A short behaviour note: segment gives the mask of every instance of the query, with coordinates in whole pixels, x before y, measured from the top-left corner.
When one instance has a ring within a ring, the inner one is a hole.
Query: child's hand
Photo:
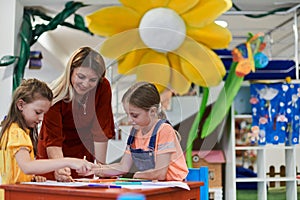
[[[83,159],[69,158],[70,160],[70,167],[75,170],[76,170],[77,173],[84,174],[90,171],[92,167],[94,164],[88,161]]]
[[[35,175],[33,176],[31,181],[34,182],[45,182],[47,180],[46,177]]]
[[[144,178],[143,173],[141,172],[136,172],[133,176],[133,178],[138,178],[136,179]]]
[[[93,175],[100,176],[100,170],[102,167],[102,165],[100,164],[93,164],[91,170],[87,171],[89,172],[83,173],[77,173],[81,176],[88,176]]]
[[[99,163],[99,164],[94,165],[91,170],[92,172],[93,170],[93,173],[97,176],[102,177],[103,176],[102,169],[103,168],[102,164]]]
[[[45,182],[47,180],[46,177],[40,176],[35,176],[35,181],[38,182]]]
[[[79,176],[87,176],[94,175],[94,172],[91,170],[85,173],[78,173]]]

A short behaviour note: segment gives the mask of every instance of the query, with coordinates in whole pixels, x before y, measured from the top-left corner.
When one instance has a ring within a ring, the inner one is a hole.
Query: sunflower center
[[[150,48],[160,52],[167,52],[172,51],[176,49],[181,45],[184,40],[186,36],[186,27],[184,22],[182,19],[174,10],[166,8],[156,8],[149,10],[142,18],[139,27],[139,33],[141,38],[146,45]]]

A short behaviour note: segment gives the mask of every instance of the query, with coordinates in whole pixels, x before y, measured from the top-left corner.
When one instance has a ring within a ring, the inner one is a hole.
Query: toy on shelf
[[[258,139],[253,135],[251,135],[252,133],[251,129],[252,125],[252,119],[250,118],[244,118],[240,119],[235,119],[235,130],[236,146],[248,146],[254,144],[253,141],[255,141]]]

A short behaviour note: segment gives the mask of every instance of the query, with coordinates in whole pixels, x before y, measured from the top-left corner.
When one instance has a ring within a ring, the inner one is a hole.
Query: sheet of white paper
[[[191,190],[190,189],[187,183],[186,183],[179,181],[154,181],[152,182],[142,182],[142,185],[145,186],[158,186],[173,187],[179,187],[187,190]]]
[[[51,186],[62,186],[73,187],[77,187],[88,186],[89,183],[81,182],[60,182],[48,180],[44,182],[21,182],[21,184],[29,184],[34,185]]]
[[[141,185],[129,185],[131,184],[126,185],[122,185],[122,188],[133,189],[149,189],[160,188],[175,187],[179,187],[187,190],[191,190],[190,189],[187,183],[182,182],[178,181],[155,181],[151,182],[146,181],[148,182],[141,182]]]
[[[182,182],[178,181],[156,181],[150,182],[146,181],[148,182],[141,182],[141,184],[139,185],[134,184],[132,185],[128,184],[124,185],[121,185],[122,188],[133,189],[149,189],[160,188],[175,187],[179,187],[187,190],[191,190],[190,189],[187,183]],[[84,182],[60,182],[48,180],[45,182],[22,182],[21,184],[41,185],[44,186],[56,186],[75,187],[79,187],[88,186],[92,183]],[[112,182],[111,186],[115,185]],[[101,185],[105,185],[103,184],[99,184],[99,186]],[[93,185],[96,186],[96,184]]]
[[[150,185],[145,185],[141,184],[143,185],[122,185],[122,188],[131,189],[157,189],[164,188],[168,188],[171,186],[166,186]]]

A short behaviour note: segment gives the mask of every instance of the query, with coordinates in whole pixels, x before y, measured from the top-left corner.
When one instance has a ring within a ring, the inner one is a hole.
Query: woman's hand
[[[56,180],[60,182],[72,182],[73,180],[71,176],[71,172],[70,168],[66,167],[67,168],[63,168],[61,169],[55,170],[54,175]]]

